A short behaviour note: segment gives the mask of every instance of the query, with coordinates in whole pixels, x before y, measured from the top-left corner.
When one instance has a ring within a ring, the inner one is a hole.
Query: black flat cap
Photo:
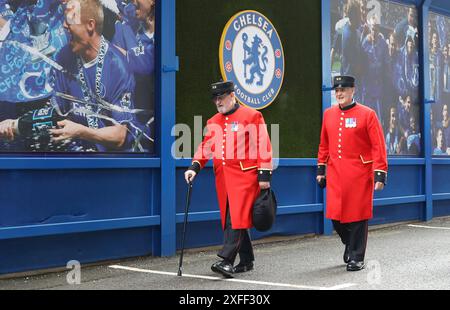
[[[355,78],[352,76],[337,76],[335,77],[334,78],[333,85],[333,89],[340,88],[348,88],[355,87]]]
[[[215,97],[220,96],[225,94],[230,93],[234,91],[234,83],[231,81],[221,81],[223,82],[219,82],[211,84],[211,91],[212,97]]]

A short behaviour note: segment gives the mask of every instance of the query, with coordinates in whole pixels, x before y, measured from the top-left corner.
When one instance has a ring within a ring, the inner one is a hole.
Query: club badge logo
[[[280,38],[274,26],[265,16],[260,13],[255,11],[247,10],[238,13],[231,18],[226,25],[222,35],[219,52],[221,71],[224,80],[232,80],[235,84],[235,91],[237,99],[243,104],[254,109],[262,109],[270,105],[276,98],[282,86],[284,75],[284,53]]]

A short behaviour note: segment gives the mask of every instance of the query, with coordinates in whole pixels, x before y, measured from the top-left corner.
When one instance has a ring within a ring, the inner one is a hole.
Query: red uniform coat
[[[242,106],[230,115],[217,114],[207,121],[207,132],[193,159],[193,163],[197,162],[202,169],[209,159],[213,158],[217,194],[221,215],[222,225],[225,229],[226,204],[228,198],[232,229],[247,229],[252,227],[252,211],[253,205],[260,192],[258,174],[266,173],[272,169],[272,153],[270,141],[262,114],[255,110]]]
[[[374,173],[387,173],[387,160],[385,143],[382,129],[376,114],[372,109],[360,104],[356,105],[348,110],[343,110],[337,105],[325,110],[318,156],[318,165],[326,165],[327,189],[326,199],[327,203],[326,217],[333,220],[337,220],[343,223],[356,222],[372,218],[373,214]]]

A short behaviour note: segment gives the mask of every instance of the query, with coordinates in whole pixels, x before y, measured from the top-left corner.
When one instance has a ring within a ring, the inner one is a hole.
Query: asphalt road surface
[[[401,223],[395,225],[370,227],[366,257],[366,268],[358,272],[347,272],[342,257],[344,248],[336,234],[329,236],[308,236],[285,238],[272,238],[256,242],[255,247],[255,270],[237,276],[233,279],[225,279],[211,271],[210,266],[218,259],[216,255],[218,247],[185,251],[183,277],[176,277],[179,255],[169,258],[147,257],[136,258],[81,267],[81,272],[76,274],[76,269],[25,276],[21,275],[0,277],[0,290],[43,289],[72,290],[107,290],[111,289],[126,290],[276,290],[393,290],[450,290],[450,216],[427,222]]]

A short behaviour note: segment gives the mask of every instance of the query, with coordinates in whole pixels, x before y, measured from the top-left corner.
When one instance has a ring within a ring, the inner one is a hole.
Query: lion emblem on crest
[[[243,46],[245,55],[243,62],[244,66],[244,77],[247,84],[253,84],[257,75],[259,79],[256,83],[256,85],[261,86],[263,85],[264,74],[267,70],[268,58],[267,59],[268,48],[262,44],[262,39],[255,35],[253,38],[253,42],[251,42],[251,46],[247,44],[248,38],[247,32],[242,35],[243,42]],[[250,66],[250,74],[249,78],[247,78],[247,66]],[[261,55],[260,48],[264,49]]]

